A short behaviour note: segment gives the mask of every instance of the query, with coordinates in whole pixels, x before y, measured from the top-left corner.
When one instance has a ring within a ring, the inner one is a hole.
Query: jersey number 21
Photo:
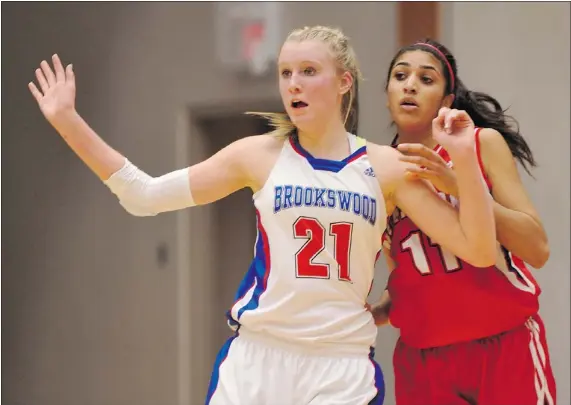
[[[335,259],[338,264],[338,279],[344,281],[351,281],[350,274],[350,259],[351,239],[353,224],[348,222],[338,222],[330,224],[329,229],[326,229],[316,218],[306,217],[299,217],[293,225],[293,231],[295,239],[307,239],[306,242],[295,255],[296,272],[296,276],[300,278],[314,278],[329,279],[331,271],[329,264],[323,263],[317,263],[313,261],[325,248],[327,237],[333,238]]]

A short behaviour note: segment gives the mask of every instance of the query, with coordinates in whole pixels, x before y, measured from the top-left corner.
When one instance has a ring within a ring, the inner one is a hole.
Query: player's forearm
[[[536,269],[543,267],[550,255],[549,247],[547,237],[543,228],[535,219],[527,214],[509,209],[494,201],[493,209],[496,221],[497,235],[498,241],[509,250]]]
[[[111,175],[119,170],[125,163],[125,157],[111,147],[102,139],[97,134],[76,111],[70,111],[52,123],[57,131],[69,146],[86,165],[103,181],[107,180]]]
[[[160,213],[182,209],[195,205],[190,188],[188,167],[171,172],[159,177],[152,177],[130,163],[127,159],[104,142],[76,112],[70,112],[67,116],[59,118],[53,125],[70,147],[80,158],[109,188],[118,198],[122,206],[131,214],[137,216],[153,216]]]
[[[456,161],[455,169],[457,178],[459,201],[459,218],[463,233],[474,257],[470,262],[476,266],[487,267],[495,264],[497,253],[496,228],[493,207],[493,200],[482,178],[475,153],[467,153]]]

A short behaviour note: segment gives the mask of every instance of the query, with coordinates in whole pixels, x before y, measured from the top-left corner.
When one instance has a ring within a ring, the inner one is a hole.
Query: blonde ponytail
[[[281,113],[259,112],[246,112],[247,115],[251,115],[261,117],[266,119],[269,121],[269,125],[275,129],[269,133],[270,135],[287,137],[295,134],[296,128],[294,124],[291,121],[287,113]]]

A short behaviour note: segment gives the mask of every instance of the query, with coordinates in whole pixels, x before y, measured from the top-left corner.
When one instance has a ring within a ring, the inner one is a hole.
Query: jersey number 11
[[[456,256],[439,245],[434,243],[427,237],[426,238],[428,246],[438,249],[441,263],[430,263],[420,232],[416,231],[411,233],[402,241],[401,246],[402,251],[409,251],[416,270],[422,275],[428,275],[433,273],[433,269],[444,267],[445,272],[453,272],[461,269],[461,264]]]

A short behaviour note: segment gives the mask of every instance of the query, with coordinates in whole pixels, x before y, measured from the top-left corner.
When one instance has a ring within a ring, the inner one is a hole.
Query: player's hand
[[[388,308],[383,307],[379,306],[374,306],[374,307],[367,303],[365,303],[365,307],[367,311],[371,312],[374,322],[376,326],[382,326],[389,323],[389,317]]]
[[[57,54],[52,56],[53,69],[47,61],[42,61],[39,68],[35,71],[39,89],[34,82],[30,82],[28,86],[32,94],[38,103],[41,111],[47,120],[54,126],[59,120],[67,114],[75,110],[75,97],[76,93],[74,72],[71,64],[64,68]]]
[[[401,144],[396,148],[404,154],[400,156],[400,160],[415,164],[407,169],[407,177],[411,179],[423,178],[431,182],[438,190],[450,195],[457,197],[458,193],[456,176],[453,170],[440,155],[433,150],[421,144]]]
[[[451,154],[456,156],[468,153],[475,153],[475,138],[474,134],[475,128],[474,124],[471,118],[465,111],[461,110],[451,109],[444,107],[439,110],[438,116],[432,122],[432,137]]]

